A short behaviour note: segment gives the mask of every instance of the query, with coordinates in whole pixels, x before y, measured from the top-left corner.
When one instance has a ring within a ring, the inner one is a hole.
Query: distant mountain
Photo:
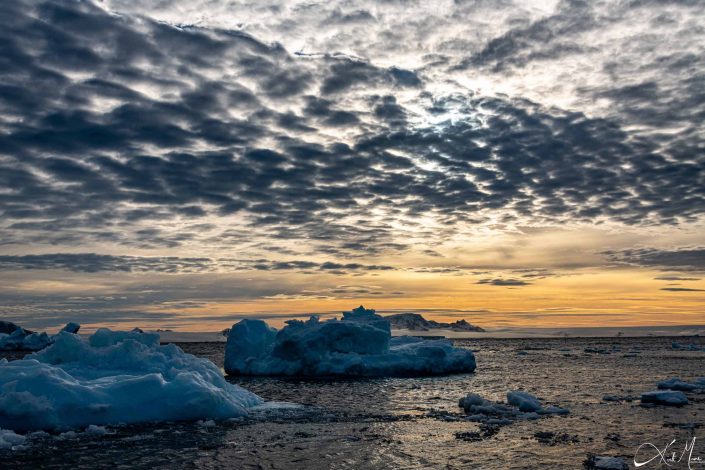
[[[414,331],[427,331],[433,329],[447,329],[455,331],[480,332],[486,331],[479,326],[473,325],[462,319],[452,323],[437,322],[433,320],[427,320],[422,315],[414,313],[403,313],[386,316],[384,318],[390,321],[392,328],[397,329],[404,329]]]

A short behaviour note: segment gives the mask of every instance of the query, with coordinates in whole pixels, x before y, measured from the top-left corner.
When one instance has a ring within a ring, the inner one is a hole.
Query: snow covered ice
[[[432,375],[475,371],[476,364],[474,356],[470,350],[455,348],[449,340],[427,340],[408,336],[392,337],[389,321],[369,310],[359,307],[350,312],[344,312],[342,320],[320,321],[316,315],[306,321],[290,320],[281,331],[271,327],[261,320],[243,320],[233,326],[229,332],[225,355],[225,369],[228,374],[243,375],[296,375],[315,376],[322,375],[377,376]]]
[[[107,329],[100,329],[87,340],[68,332],[62,332],[55,336],[51,345],[42,351],[15,361],[0,360],[0,427],[17,431],[74,429],[94,425],[145,422],[232,418],[246,414],[248,408],[261,404],[263,400],[253,393],[227,382],[218,368],[210,361],[187,354],[174,344],[160,345],[158,333],[114,332]]]

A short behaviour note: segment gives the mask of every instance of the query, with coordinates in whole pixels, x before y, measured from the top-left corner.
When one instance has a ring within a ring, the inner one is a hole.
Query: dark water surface
[[[689,393],[690,404],[682,408],[640,407],[638,401],[604,402],[603,395],[636,395],[655,388],[658,381],[675,376],[688,380],[705,375],[705,352],[672,351],[670,338],[597,338],[591,339],[491,339],[456,340],[457,345],[475,350],[478,366],[476,373],[444,377],[335,380],[260,378],[233,378],[229,379],[269,400],[300,403],[305,407],[262,410],[245,419],[221,422],[212,427],[190,423],[129,426],[110,429],[113,434],[59,439],[55,437],[36,439],[28,450],[0,451],[0,469],[69,468],[186,468],[345,469],[378,468],[581,469],[588,453],[625,457],[632,467],[636,448],[647,441],[663,448],[673,439],[678,439],[671,449],[680,455],[686,441],[697,438],[692,458],[700,457],[704,462],[693,462],[691,468],[705,470],[705,393]],[[568,408],[571,414],[513,423],[488,433],[480,431],[478,424],[466,420],[457,405],[458,399],[471,391],[491,400],[504,400],[508,390],[523,389],[543,399],[546,403]],[[210,359],[222,368],[224,343],[184,343],[179,345],[187,352]],[[688,468],[686,463],[659,465],[655,461],[640,468]],[[610,351],[606,353],[585,353],[585,347]],[[680,337],[679,342],[705,343],[703,337],[687,341]],[[643,461],[656,453],[643,451]],[[634,351],[637,357],[624,357]]]

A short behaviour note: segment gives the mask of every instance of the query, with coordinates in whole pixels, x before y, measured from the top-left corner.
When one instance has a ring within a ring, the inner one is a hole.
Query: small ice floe
[[[493,402],[474,393],[470,393],[459,400],[459,405],[468,414],[467,419],[484,423],[501,425],[510,424],[517,420],[530,420],[537,419],[544,415],[559,414],[568,414],[569,410],[553,406],[544,407],[538,398],[526,392],[520,391],[509,391],[507,395],[507,403]]]
[[[522,356],[528,355],[529,353],[527,351],[523,350],[518,350],[516,354]]]
[[[263,402],[257,395],[226,381],[219,369],[210,361],[187,354],[175,345],[160,345],[158,333],[114,332],[107,329],[100,329],[87,340],[68,332],[62,332],[55,336],[51,345],[42,351],[15,361],[0,360],[0,427],[18,431],[47,430],[62,431],[87,428],[88,433],[102,433],[106,424],[214,419],[225,419],[246,414],[248,409]]]
[[[641,396],[641,404],[648,404],[670,406],[683,406],[689,403],[686,396],[683,392],[670,390],[664,391],[658,390],[642,393]]]
[[[584,463],[584,467],[589,470],[628,470],[628,465],[624,459],[618,457],[602,456],[596,456],[590,454]]]
[[[25,444],[26,438],[25,436],[17,434],[13,431],[0,428],[0,449],[12,449],[16,448]]]
[[[0,329],[0,351],[16,350],[33,351],[38,351],[43,349],[52,344],[56,336],[51,336],[44,332],[40,333],[32,332],[10,322],[1,322]],[[78,324],[71,322],[64,327],[61,332],[77,333],[80,328]]]
[[[701,390],[705,389],[705,376],[700,378],[696,379],[691,383],[684,381],[679,378],[672,378],[662,381],[657,384],[658,389],[665,390],[670,390],[692,392],[692,391]]]
[[[390,321],[361,306],[349,312],[344,312],[342,320],[320,321],[317,315],[306,321],[290,320],[282,330],[276,330],[261,320],[243,320],[234,325],[229,332],[225,354],[224,368],[229,375],[276,375],[321,376],[326,375],[367,376],[435,375],[475,371],[476,365],[474,355],[468,349],[455,348],[450,340],[427,340],[411,336],[392,337]]]

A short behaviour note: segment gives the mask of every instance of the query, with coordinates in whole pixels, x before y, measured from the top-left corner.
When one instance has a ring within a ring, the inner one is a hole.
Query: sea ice
[[[173,344],[160,346],[158,333],[116,332],[101,328],[87,340],[65,331],[55,336],[53,344],[42,351],[15,361],[0,360],[0,426],[16,431],[47,430],[62,430],[123,423],[232,418],[246,414],[248,408],[262,403],[262,399],[250,392],[226,381],[218,368],[210,361],[187,354]]]
[[[688,404],[688,400],[685,394],[680,391],[675,391],[667,390],[669,391],[656,390],[658,391],[653,391],[642,393],[641,398],[641,403],[648,404],[653,404],[669,406],[682,406]]]
[[[449,340],[428,340],[406,336],[392,338],[389,321],[369,310],[360,307],[343,314],[342,320],[320,321],[316,315],[306,321],[290,320],[281,331],[271,327],[261,320],[243,320],[234,325],[228,335],[225,356],[225,370],[228,374],[243,375],[295,375],[316,376],[321,375],[378,376],[433,375],[475,371],[476,364],[472,351],[453,347]]]

